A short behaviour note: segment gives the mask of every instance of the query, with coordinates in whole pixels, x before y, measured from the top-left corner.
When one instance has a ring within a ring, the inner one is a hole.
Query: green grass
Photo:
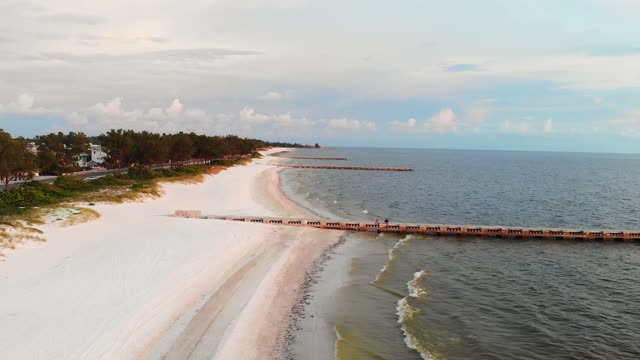
[[[238,165],[245,165],[252,159],[241,159],[234,161],[224,161],[214,168],[207,165],[200,165],[182,166],[174,168],[153,170],[147,167],[139,166],[130,168],[128,173],[111,175],[88,181],[72,176],[59,176],[53,184],[42,183],[35,181],[26,183],[18,187],[0,193],[0,222],[8,218],[18,216],[30,217],[33,209],[70,202],[85,202],[89,203],[104,202],[120,202],[138,200],[144,197],[161,195],[158,183],[169,181],[177,181],[193,183],[203,181],[205,174],[216,173],[222,168]]]
[[[94,210],[76,207],[71,203],[83,203],[93,206],[98,202],[117,203],[141,200],[148,197],[157,197],[161,195],[160,182],[171,182],[196,183],[204,181],[206,174],[216,174],[229,167],[246,165],[252,161],[248,158],[236,160],[228,160],[212,165],[182,166],[170,169],[160,169],[154,170],[144,167],[133,167],[125,174],[115,174],[88,181],[73,176],[59,176],[53,184],[33,181],[0,193],[0,257],[3,257],[1,249],[14,248],[20,243],[27,241],[46,241],[39,235],[43,233],[33,226],[43,224],[46,218],[60,209],[60,207],[72,208],[80,212],[63,221],[62,226],[69,226],[98,218],[100,214]]]

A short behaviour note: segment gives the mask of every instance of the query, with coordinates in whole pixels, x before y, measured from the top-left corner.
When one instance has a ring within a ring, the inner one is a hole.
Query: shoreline
[[[200,209],[207,212],[265,216],[301,213],[279,188],[279,170],[269,165],[254,162],[242,167],[235,167],[216,175],[209,176],[200,184],[161,184],[164,194],[161,198],[115,205],[99,204],[93,207],[103,215],[100,219],[66,228],[50,225],[41,226],[48,243],[24,246],[12,252],[0,266],[0,318],[5,324],[0,331],[0,346],[9,358],[37,358],[43,354],[55,358],[135,359],[142,358],[210,358],[214,353],[216,359],[269,359],[282,356],[286,329],[305,282],[305,274],[326,249],[339,241],[341,232],[311,229],[277,229],[267,225],[166,218],[177,209]]]

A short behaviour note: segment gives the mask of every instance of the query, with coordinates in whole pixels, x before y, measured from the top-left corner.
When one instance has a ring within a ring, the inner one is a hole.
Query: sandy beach
[[[174,218],[166,216],[180,209],[191,209],[214,215],[303,216],[307,214],[280,193],[278,170],[270,164],[274,159],[267,157],[245,166],[232,168],[194,185],[173,183],[163,185],[164,196],[142,202],[113,205],[98,204],[93,208],[103,215],[98,220],[69,227],[62,227],[52,224],[42,226],[47,243],[32,243],[7,253],[0,267],[0,359],[272,359],[278,357],[283,348],[292,310],[300,300],[300,289],[315,260],[340,239],[341,233],[315,229],[283,228],[270,225]]]

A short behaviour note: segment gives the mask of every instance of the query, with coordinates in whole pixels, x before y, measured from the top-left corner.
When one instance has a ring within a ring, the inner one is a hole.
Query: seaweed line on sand
[[[291,352],[291,345],[295,342],[296,336],[296,332],[302,329],[301,324],[302,320],[306,317],[306,307],[310,302],[313,297],[312,292],[313,287],[318,281],[321,273],[324,269],[326,264],[332,257],[338,247],[345,243],[346,237],[342,235],[337,242],[326,248],[323,252],[312,264],[308,271],[305,272],[304,280],[298,291],[297,300],[291,309],[287,327],[278,343],[276,350],[276,356],[283,360],[293,360],[294,356]]]

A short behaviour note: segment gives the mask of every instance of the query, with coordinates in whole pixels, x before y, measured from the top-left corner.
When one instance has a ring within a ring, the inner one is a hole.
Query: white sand
[[[22,247],[8,254],[6,260],[0,263],[0,359],[123,359],[163,357],[177,359],[271,359],[306,269],[325,247],[338,240],[337,234],[314,229],[286,228],[269,225],[173,218],[165,217],[178,209],[202,210],[205,214],[258,215],[269,216],[299,214],[285,198],[265,195],[265,188],[275,190],[277,175],[267,161],[242,167],[237,167],[207,178],[204,183],[195,185],[169,184],[164,186],[165,196],[159,199],[120,205],[99,205],[94,208],[103,215],[99,220],[71,227],[44,226],[47,243]]]

